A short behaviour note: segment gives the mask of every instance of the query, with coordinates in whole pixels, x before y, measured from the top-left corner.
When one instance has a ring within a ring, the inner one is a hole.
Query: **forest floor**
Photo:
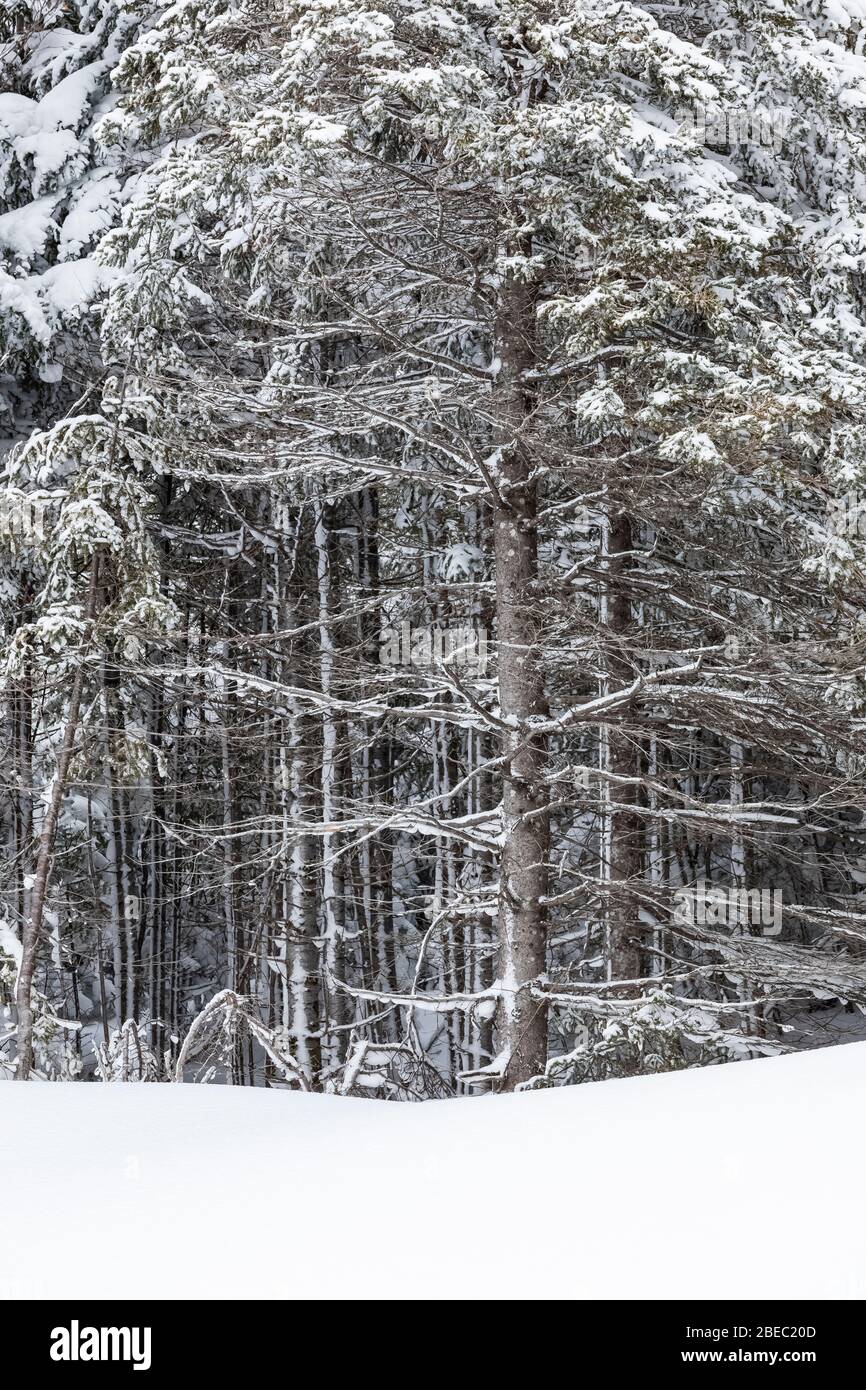
[[[866,1042],[798,1055],[515,1096],[401,1104],[204,1085],[0,1084],[0,1302],[5,1297],[608,1298],[866,1297],[866,1189],[859,1176],[866,1138]]]

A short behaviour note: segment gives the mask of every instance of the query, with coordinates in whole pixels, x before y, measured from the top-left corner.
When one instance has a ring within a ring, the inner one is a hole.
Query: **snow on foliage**
[[[9,783],[9,905],[19,916],[26,981],[50,958],[54,991],[73,1014],[78,985],[111,1033],[98,1055],[102,1075],[130,1074],[130,1045],[147,1033],[136,1075],[167,1077],[200,1043],[205,1074],[413,1098],[496,1087],[510,1090],[784,1050],[790,1011],[861,1008],[864,643],[866,527],[860,527],[866,429],[866,12],[851,0],[712,0],[687,8],[576,0],[529,8],[515,0],[293,0],[279,10],[255,0],[151,6],[79,0],[41,22],[33,11],[8,45],[0,114],[0,325],[10,494],[45,489],[60,517],[39,545],[20,535],[1,582],[12,601],[2,671],[15,735]],[[704,881],[741,893],[777,887],[785,902],[781,936],[675,918],[672,895]],[[383,660],[380,633],[466,627],[493,651],[491,670]],[[42,1047],[36,1069],[53,1076],[69,1063]],[[84,832],[70,809],[74,795],[92,798]],[[32,899],[22,882],[39,824]]]

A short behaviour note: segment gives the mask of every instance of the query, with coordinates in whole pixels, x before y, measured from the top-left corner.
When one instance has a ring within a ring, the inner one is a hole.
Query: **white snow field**
[[[481,1288],[492,1298],[866,1297],[866,1187],[859,1176],[866,1139],[866,1042],[799,1055],[516,1096],[402,1104],[203,1085],[0,1084],[0,1189],[2,1196],[0,1297],[477,1298]]]

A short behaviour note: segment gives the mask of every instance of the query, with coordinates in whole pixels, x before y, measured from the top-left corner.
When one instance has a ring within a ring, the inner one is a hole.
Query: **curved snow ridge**
[[[478,1298],[865,1297],[866,1277],[860,1254],[866,1235],[866,1195],[857,1184],[838,1182],[838,1170],[863,1150],[866,1042],[794,1056],[506,1097],[409,1105],[212,1086],[0,1085],[5,1191],[0,1297],[182,1297]]]
[[[40,98],[32,98],[22,94],[7,92],[0,93],[0,141],[7,141],[44,134],[52,134],[64,129],[77,130],[87,115],[94,95],[111,64],[106,60],[99,60],[71,73],[62,79]]]

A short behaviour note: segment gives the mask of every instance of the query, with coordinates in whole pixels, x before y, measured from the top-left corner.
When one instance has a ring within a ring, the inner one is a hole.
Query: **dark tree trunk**
[[[497,1048],[503,1062],[502,1089],[511,1090],[543,1071],[547,1052],[547,1007],[531,995],[528,985],[545,970],[546,958],[546,913],[541,900],[546,893],[549,828],[546,790],[542,783],[545,753],[543,742],[522,730],[521,723],[546,711],[538,648],[536,494],[526,433],[529,409],[520,378],[535,360],[535,288],[510,277],[503,287],[496,330],[499,371],[496,390],[499,423],[498,497],[494,509],[494,551],[500,711],[509,728],[502,737],[506,760],[503,783],[504,836],[499,899],[499,978],[503,993],[497,1016]]]

